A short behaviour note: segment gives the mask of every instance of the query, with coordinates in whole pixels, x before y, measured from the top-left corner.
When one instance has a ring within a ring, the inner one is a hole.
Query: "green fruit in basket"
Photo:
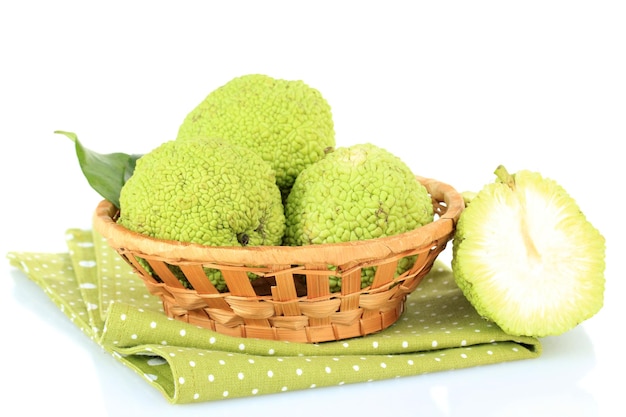
[[[284,229],[284,212],[272,169],[252,151],[219,139],[196,139],[185,141],[168,141],[139,158],[133,174],[123,187],[120,194],[120,224],[129,229],[152,237],[215,246],[275,245],[281,242]]]
[[[605,255],[605,239],[586,218],[573,198],[556,182],[537,173],[524,170],[511,175],[501,166],[495,172],[498,180],[487,185],[475,195],[460,217],[453,242],[452,267],[456,282],[480,315],[496,324],[509,334],[540,337],[564,333],[597,313],[603,307]]]
[[[287,226],[283,243],[293,246],[365,240],[405,233],[433,221],[434,211],[431,198],[427,190],[415,177],[411,170],[402,160],[385,149],[367,143],[337,148],[323,159],[305,169],[297,178],[286,201],[285,210]],[[362,287],[370,285],[374,275],[373,268],[363,268]],[[402,273],[412,266],[413,257],[400,260],[397,273]],[[337,284],[333,290],[340,290],[340,280],[334,278],[330,281]]]
[[[330,107],[320,92],[301,81],[276,79],[262,74],[250,74],[235,78],[213,91],[187,115],[179,129],[178,139],[194,138],[198,136],[220,137],[254,150],[266,161],[271,164],[276,174],[277,183],[285,196],[302,169],[324,157],[326,150],[335,146],[334,125]]]
[[[214,246],[245,246],[276,245],[281,243],[285,221],[281,195],[275,181],[274,173],[270,166],[251,150],[220,139],[209,139],[197,138],[183,141],[172,141],[166,142],[139,158],[133,173],[121,190],[119,223],[128,229],[151,237]]]

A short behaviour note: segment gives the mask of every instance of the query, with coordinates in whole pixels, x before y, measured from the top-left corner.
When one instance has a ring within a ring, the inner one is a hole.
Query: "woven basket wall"
[[[231,336],[313,343],[363,336],[386,328],[398,320],[403,311],[406,296],[412,292],[431,268],[436,258],[453,236],[456,223],[464,207],[462,196],[451,186],[432,179],[416,177],[431,193],[436,216],[434,222],[407,233],[384,238],[352,242],[293,247],[283,246],[248,247],[210,247],[194,244],[154,239],[130,231],[117,224],[118,209],[108,201],[101,201],[94,214],[94,227],[123,258],[130,264],[143,280],[149,291],[162,299],[165,312],[170,317],[214,330]],[[205,274],[205,268],[220,271],[228,287],[228,292],[219,292]],[[361,270],[375,266],[374,280],[370,286],[361,289]],[[398,262],[407,257],[415,260],[411,267],[400,275],[396,273]],[[341,292],[331,292],[330,280],[341,277]],[[184,274],[186,285],[173,273],[173,269]],[[250,280],[249,272],[260,278]]]

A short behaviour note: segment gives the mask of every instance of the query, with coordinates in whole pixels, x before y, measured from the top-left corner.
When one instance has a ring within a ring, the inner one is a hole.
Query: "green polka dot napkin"
[[[100,236],[89,230],[69,229],[66,235],[68,253],[38,253],[12,252],[7,255],[11,263],[39,285],[51,299],[85,334],[159,390],[170,403],[187,403],[277,393],[288,391],[379,380],[537,357],[541,354],[541,345],[536,338],[510,336],[494,325],[481,319],[456,286],[450,270],[439,262],[416,290],[408,298],[405,311],[397,323],[379,333],[360,338],[316,344],[305,344],[230,337],[168,318],[164,315],[160,300],[148,293],[142,282]]]

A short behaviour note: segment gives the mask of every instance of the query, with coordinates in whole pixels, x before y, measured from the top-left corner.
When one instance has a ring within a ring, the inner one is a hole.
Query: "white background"
[[[617,416],[622,403],[625,354],[622,346],[625,290],[623,271],[617,271],[624,253],[623,168],[626,125],[626,13],[622,2],[598,1],[455,2],[363,1],[176,1],[96,1],[4,1],[0,7],[0,49],[1,251],[64,251],[64,231],[70,227],[90,227],[92,210],[100,199],[82,177],[70,141],[53,130],[73,130],[85,145],[100,152],[142,153],[174,137],[184,116],[212,90],[238,75],[256,72],[287,79],[301,79],[322,92],[333,108],[338,146],[371,141],[401,156],[416,173],[450,183],[459,190],[476,190],[493,180],[493,170],[502,162],[512,171],[530,168],[556,180],[576,199],[585,215],[607,238],[606,300],[601,312],[567,334],[544,339],[544,354],[538,359],[380,382],[174,407],[138,377],[87,340],[26,277],[4,263],[0,291],[1,349],[4,387],[0,393],[0,414],[16,409],[21,416],[47,412],[89,416],[112,415],[331,415],[348,412],[353,415],[506,416]]]

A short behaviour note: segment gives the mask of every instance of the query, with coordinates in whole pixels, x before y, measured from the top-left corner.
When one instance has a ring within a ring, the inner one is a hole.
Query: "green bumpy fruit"
[[[284,244],[293,246],[365,240],[400,234],[432,222],[434,215],[432,200],[427,190],[415,177],[411,170],[401,159],[384,149],[368,143],[337,149],[303,171],[296,180],[286,202],[285,209],[287,227],[285,233]],[[371,284],[374,275],[372,268],[363,268],[362,288]],[[412,258],[400,261],[397,273],[402,273],[412,266]],[[340,280],[333,276],[333,280],[340,289]]]
[[[235,143],[252,149],[271,165],[275,172],[277,184],[286,196],[295,179],[304,168],[323,158],[327,149],[335,146],[334,124],[330,106],[319,91],[298,80],[287,80],[277,79],[261,74],[250,74],[235,78],[213,91],[194,109],[188,114],[179,128],[178,139],[194,138],[199,136],[210,137],[220,137]]]
[[[133,174],[123,187],[120,194],[120,224],[129,229],[152,237],[215,246],[275,245],[280,243],[284,232],[284,212],[272,169],[252,151],[219,139],[197,139],[185,141],[169,141],[146,154],[139,159]]]
[[[523,170],[511,175],[501,166],[496,170],[497,180],[473,195],[468,194],[469,203],[459,218],[453,242],[452,270],[458,285],[480,315],[496,324],[509,334],[540,337],[564,333],[597,313],[603,305],[605,256],[605,239],[586,218],[573,198],[558,183],[535,172]]]
[[[251,150],[220,139],[197,138],[184,141],[175,140],[166,142],[139,158],[133,174],[121,189],[119,224],[132,231],[156,238],[214,246],[246,246],[277,245],[281,243],[285,227],[285,220],[281,194],[276,184],[274,173],[270,166]]]

